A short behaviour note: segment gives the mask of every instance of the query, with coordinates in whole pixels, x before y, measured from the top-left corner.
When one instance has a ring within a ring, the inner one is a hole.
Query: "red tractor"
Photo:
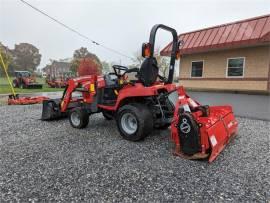
[[[35,77],[28,71],[15,71],[15,77],[16,77],[13,81],[13,87],[16,88],[25,88],[40,89],[42,88],[42,84],[38,84],[36,81]]]
[[[60,77],[56,77],[49,75],[46,77],[46,83],[47,83],[49,87],[54,88],[63,88],[67,86],[68,82],[68,80],[74,77],[72,73],[71,72],[67,72],[65,73]]]
[[[67,86],[68,81],[62,78],[58,78],[54,79],[50,79],[52,80],[47,79],[46,82],[47,83],[49,87],[54,88],[63,88]]]
[[[178,56],[179,50],[179,44],[176,30],[161,24],[153,26],[151,31],[149,43],[144,43],[142,47],[142,55],[145,59],[140,68],[135,68],[129,69],[126,67],[118,65],[113,66],[114,71],[103,76],[99,75],[85,76],[69,80],[66,88],[61,99],[44,101],[43,105],[42,120],[49,120],[68,116],[71,125],[75,128],[85,128],[88,124],[90,115],[96,113],[102,112],[106,119],[115,119],[120,135],[125,139],[133,141],[141,140],[151,133],[154,128],[162,129],[171,127],[171,139],[175,143],[174,154],[190,159],[197,159],[209,157],[209,162],[213,161],[237,131],[238,124],[232,112],[232,107],[228,106],[215,106],[211,107],[201,105],[186,94],[182,86],[179,87],[172,83],[173,79],[175,61]],[[156,33],[158,29],[162,29],[171,33],[173,37],[171,57],[170,61],[168,78],[160,76],[157,61],[154,56],[154,46]],[[136,79],[128,79],[131,73],[136,74]],[[74,92],[79,92],[80,96],[74,94]]]

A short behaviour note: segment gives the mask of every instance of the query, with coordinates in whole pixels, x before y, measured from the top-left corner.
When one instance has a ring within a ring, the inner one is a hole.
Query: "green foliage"
[[[76,76],[77,72],[80,62],[80,60],[75,58],[71,61],[70,71],[74,74],[75,74]]]
[[[12,55],[10,51],[7,47],[4,47],[0,42],[0,52],[2,56],[4,64],[5,62],[6,68],[8,69],[8,73],[10,71],[9,68],[9,66],[12,62]],[[4,68],[1,62],[0,63],[0,74],[3,75],[4,73]]]
[[[32,44],[24,43],[20,43],[19,45],[15,45],[15,49],[10,49],[0,43],[1,52],[3,56],[5,63],[7,63],[8,69],[9,74],[12,74],[16,70],[27,70],[31,72],[35,71],[41,60],[41,54],[39,54],[39,50],[34,46]],[[0,73],[4,73],[1,67],[0,72]]]
[[[28,43],[21,43],[17,45],[15,45],[15,50],[12,50],[12,54],[14,58],[12,65],[14,69],[19,70],[27,70],[32,72],[36,70],[37,66],[40,64],[41,58],[41,54],[39,54],[39,50],[33,45]]]

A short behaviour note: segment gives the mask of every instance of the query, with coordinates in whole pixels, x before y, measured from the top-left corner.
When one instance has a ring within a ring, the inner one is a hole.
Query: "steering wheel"
[[[160,81],[165,83],[167,80],[167,78],[163,76],[162,77],[159,73],[158,75],[158,79],[159,77]]]
[[[115,65],[111,66],[113,67],[115,75],[119,78],[123,76],[128,69],[127,67],[119,65]],[[122,74],[119,72],[124,71],[124,73]]]

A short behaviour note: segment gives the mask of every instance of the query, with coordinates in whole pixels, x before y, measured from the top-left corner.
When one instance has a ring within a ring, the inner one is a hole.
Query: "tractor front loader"
[[[188,159],[198,159],[207,158],[211,163],[228,143],[231,138],[237,133],[237,124],[231,106],[204,106],[187,95],[182,86],[176,86],[173,82],[173,78],[175,61],[179,56],[179,45],[177,33],[173,28],[160,24],[156,24],[151,30],[149,42],[142,45],[142,56],[145,58],[140,68],[135,68],[129,69],[126,67],[118,65],[113,66],[114,71],[105,75],[93,75],[70,79],[61,99],[44,101],[43,105],[42,120],[50,120],[65,117],[69,117],[70,125],[75,128],[82,128],[86,127],[92,114],[97,113],[102,113],[106,119],[115,119],[120,135],[125,139],[132,141],[137,141],[142,139],[152,132],[154,128],[161,129],[171,128],[171,139],[175,145],[174,150],[174,154]],[[159,69],[156,58],[154,56],[154,49],[156,33],[160,28],[171,33],[173,38],[168,77],[159,76]],[[131,75],[137,77],[131,79]]]

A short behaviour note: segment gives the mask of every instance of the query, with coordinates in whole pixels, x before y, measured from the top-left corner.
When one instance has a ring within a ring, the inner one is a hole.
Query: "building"
[[[70,73],[70,65],[72,65],[68,62],[56,61],[54,60],[51,65],[47,65],[43,68],[43,72],[45,72],[47,77],[56,78],[65,77],[66,74]]]
[[[181,54],[179,76],[180,84],[190,89],[234,91],[263,92],[269,92],[270,88],[270,14],[253,18],[207,28],[185,33],[179,35],[179,39],[183,41],[180,47],[180,56]],[[161,52],[162,55],[169,55],[171,50],[171,42]]]

